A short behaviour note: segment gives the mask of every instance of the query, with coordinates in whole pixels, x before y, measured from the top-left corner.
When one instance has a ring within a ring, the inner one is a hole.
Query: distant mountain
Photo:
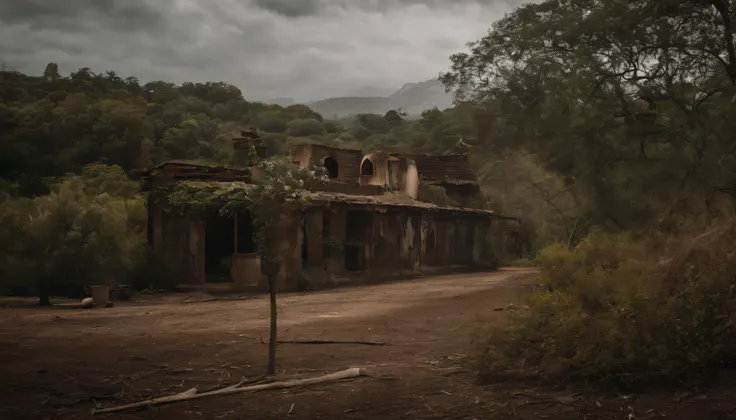
[[[452,106],[452,95],[444,91],[444,86],[437,79],[416,83],[408,83],[398,90],[386,96],[354,96],[330,98],[305,104],[328,119],[334,116],[341,117],[364,113],[384,113],[393,109],[400,109],[410,115],[418,115],[425,110],[433,108],[445,109]],[[373,88],[360,88],[364,90]]]
[[[285,97],[281,97],[279,98],[275,98],[264,101],[265,103],[269,104],[278,105],[284,107],[290,106],[295,104],[298,102],[291,98]]]
[[[357,89],[352,90],[342,96],[347,97],[386,97],[391,95],[396,90],[391,88],[372,86],[364,86]]]

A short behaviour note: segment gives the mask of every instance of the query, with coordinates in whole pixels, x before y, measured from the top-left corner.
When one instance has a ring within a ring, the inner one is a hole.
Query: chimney
[[[240,137],[236,137],[232,139],[234,152],[231,162],[233,164],[243,166],[252,166],[262,159],[267,158],[267,148],[263,146],[259,134],[255,128],[248,128],[250,129],[241,130]]]

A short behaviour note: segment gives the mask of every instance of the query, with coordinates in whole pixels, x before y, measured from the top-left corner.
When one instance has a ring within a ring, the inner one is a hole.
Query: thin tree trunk
[[[39,306],[51,306],[50,297],[50,293],[48,284],[46,279],[40,278],[42,279],[37,280],[37,287],[36,287],[39,299]]]
[[[275,275],[269,273],[269,286],[270,308],[270,335],[268,359],[268,375],[276,375],[276,355],[277,333],[277,308],[275,282]]]

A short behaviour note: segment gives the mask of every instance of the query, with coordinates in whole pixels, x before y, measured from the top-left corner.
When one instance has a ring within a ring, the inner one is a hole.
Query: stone
[[[83,309],[87,309],[94,308],[95,306],[93,298],[89,297],[82,300],[81,306]]]

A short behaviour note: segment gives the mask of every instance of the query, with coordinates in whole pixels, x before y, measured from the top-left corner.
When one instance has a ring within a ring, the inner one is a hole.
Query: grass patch
[[[529,268],[536,267],[537,265],[535,260],[534,259],[524,258],[519,258],[508,263],[507,265],[510,267]]]

